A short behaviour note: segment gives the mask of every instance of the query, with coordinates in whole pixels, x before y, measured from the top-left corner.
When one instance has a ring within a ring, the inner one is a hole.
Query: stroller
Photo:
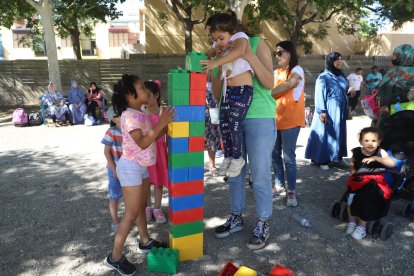
[[[386,180],[392,190],[391,200],[404,198],[410,201],[402,207],[402,215],[409,218],[414,218],[414,126],[414,111],[407,110],[398,112],[394,114],[382,121],[379,128],[382,136],[381,148],[385,149],[389,155],[394,159],[396,166],[392,170],[386,169],[384,172]],[[367,234],[376,237],[386,240],[392,235],[394,227],[392,223],[384,222],[384,217],[375,221],[369,221],[366,228]],[[348,190],[343,195],[339,201],[334,202],[331,212],[331,216],[344,220],[348,220],[347,205]]]

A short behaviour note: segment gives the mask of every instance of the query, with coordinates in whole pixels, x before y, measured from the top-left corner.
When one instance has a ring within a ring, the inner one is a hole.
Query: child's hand
[[[199,64],[204,65],[203,68],[205,70],[211,70],[217,67],[217,62],[214,60],[201,60],[199,63]]]
[[[173,117],[175,113],[175,109],[171,106],[167,107],[162,107],[160,111],[160,114],[158,122],[162,127],[165,127],[170,123],[176,119]]]
[[[377,157],[375,156],[371,156],[373,157],[364,158],[362,161],[362,163],[367,164],[368,164],[372,162],[377,161]]]

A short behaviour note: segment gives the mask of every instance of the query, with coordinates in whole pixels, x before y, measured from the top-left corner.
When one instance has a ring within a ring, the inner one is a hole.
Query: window
[[[128,32],[110,32],[109,35],[109,46],[112,47],[119,47],[124,43],[128,43]]]
[[[13,47],[16,48],[30,48],[30,46],[32,43],[32,39],[29,37],[28,33],[21,33],[13,32]]]
[[[74,46],[72,44],[71,37],[67,37],[65,38],[61,38],[61,46],[62,48],[66,47],[70,47]]]

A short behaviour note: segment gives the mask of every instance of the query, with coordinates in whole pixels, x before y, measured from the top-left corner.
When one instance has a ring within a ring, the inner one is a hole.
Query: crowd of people
[[[285,196],[287,206],[294,207],[298,205],[296,190],[297,178],[296,145],[300,130],[305,127],[305,71],[299,64],[299,57],[294,44],[290,41],[282,41],[276,44],[273,53],[261,37],[249,35],[237,19],[233,11],[212,15],[207,21],[206,30],[212,43],[207,59],[200,62],[208,74],[206,102],[205,148],[209,157],[209,171],[213,177],[225,176],[229,192],[229,210],[225,211],[227,216],[225,223],[216,227],[213,234],[218,238],[222,239],[242,230],[245,226],[243,215],[247,208],[246,173],[250,173],[254,200],[256,224],[247,240],[247,248],[254,250],[264,248],[271,234],[269,224],[273,209],[273,197]],[[174,121],[174,107],[160,107],[161,83],[157,81],[144,81],[137,76],[125,74],[114,86],[112,105],[108,110],[109,127],[102,140],[107,167],[111,232],[114,236],[113,248],[104,261],[107,266],[118,271],[122,275],[134,275],[137,268],[123,256],[123,247],[133,224],[139,228],[138,251],[146,253],[153,247],[165,247],[164,243],[150,237],[147,223],[166,223],[166,216],[160,207],[164,188],[168,188],[168,156],[166,140],[167,125]],[[362,128],[359,140],[361,147],[353,149],[349,164],[344,159],[347,155],[347,115],[354,115],[364,87],[367,95],[387,84],[382,77],[390,78],[388,72],[384,77],[375,65],[364,80],[362,67],[346,76],[341,68],[343,56],[337,52],[330,52],[326,58],[326,67],[315,80],[314,113],[304,157],[323,170],[329,170],[332,163],[350,167],[350,176],[346,186],[349,222],[346,233],[358,240],[366,236],[366,222],[378,219],[387,214],[391,192],[380,170],[364,178],[357,174],[361,168],[369,167],[374,170],[395,165],[393,160],[380,146],[381,138],[377,127]],[[97,119],[99,110],[104,105],[103,92],[93,81],[86,94],[74,79],[68,92],[69,107],[65,102],[63,96],[50,84],[44,99],[48,106],[49,114],[57,126],[57,120],[70,120],[70,124],[83,124],[86,113]],[[215,157],[218,150],[224,151],[224,158],[220,168],[216,166]],[[122,218],[118,218],[118,204],[122,197],[126,209]],[[398,58],[399,65],[404,64],[399,53]],[[278,68],[274,70],[273,61],[277,62]]]

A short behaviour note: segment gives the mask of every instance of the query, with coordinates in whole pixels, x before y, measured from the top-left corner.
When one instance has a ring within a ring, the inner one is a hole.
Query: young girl
[[[362,146],[352,149],[353,155],[351,161],[351,168],[352,174],[348,181],[347,186],[349,191],[348,202],[348,208],[349,222],[346,233],[351,235],[354,239],[359,240],[366,236],[366,222],[376,220],[386,215],[388,210],[391,191],[384,178],[384,167],[391,168],[395,166],[394,160],[388,156],[387,152],[379,147],[380,143],[380,136],[378,130],[374,127],[369,127],[361,130],[359,141]]]
[[[206,70],[211,70],[217,67],[221,66],[221,77],[224,81],[224,93],[221,100],[220,113],[220,126],[224,148],[224,160],[218,171],[219,175],[225,175],[232,177],[238,176],[245,163],[243,156],[244,143],[244,139],[241,126],[252,101],[253,95],[253,86],[252,76],[254,72],[247,60],[240,58],[244,55],[249,42],[249,38],[245,33],[241,32],[242,28],[237,19],[235,12],[231,12],[215,15],[215,26],[210,28],[210,35],[214,39],[216,48],[221,54],[220,58],[213,60],[204,60],[200,61]]]
[[[135,266],[128,261],[122,254],[123,247],[134,220],[138,228],[140,239],[138,247],[140,252],[147,252],[154,246],[160,247],[160,243],[149,237],[145,215],[145,209],[150,187],[148,171],[147,167],[155,164],[156,160],[155,143],[156,139],[165,134],[169,123],[173,121],[172,117],[175,111],[171,108],[165,109],[161,111],[157,125],[151,130],[151,124],[147,115],[141,111],[141,106],[146,105],[150,102],[151,94],[145,90],[143,83],[138,77],[131,75],[123,75],[121,79],[114,86],[114,93],[112,99],[113,106],[116,114],[121,114],[121,129],[123,140],[122,146],[123,150],[123,154],[117,164],[116,170],[118,178],[121,184],[125,207],[125,213],[116,231],[112,253],[105,258],[104,263],[109,267],[116,270],[122,275],[133,275],[136,270]]]
[[[154,184],[155,204],[155,208],[151,208],[151,193],[149,193],[146,211],[145,209],[147,223],[154,217],[156,223],[165,223],[166,219],[161,209],[161,203],[163,191],[163,186],[168,188],[168,161],[166,135],[164,135],[156,140],[156,164],[147,168],[148,170],[151,184]],[[152,126],[155,127],[159,119],[160,105],[160,81],[144,81],[144,87],[153,94],[147,106],[146,104],[146,112],[148,115]]]

